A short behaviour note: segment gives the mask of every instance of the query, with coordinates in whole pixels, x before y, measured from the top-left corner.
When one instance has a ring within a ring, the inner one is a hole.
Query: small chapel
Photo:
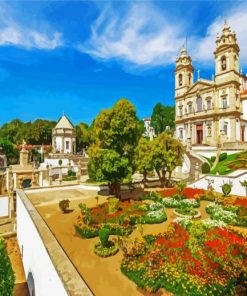
[[[76,152],[76,130],[74,126],[65,114],[63,114],[58,121],[55,127],[52,131],[52,141],[53,153],[66,154],[75,154]]]
[[[175,133],[176,137],[182,141],[188,147],[199,145],[214,146],[222,145],[226,149],[230,148],[235,149],[240,146],[247,147],[247,77],[243,75],[239,68],[239,55],[240,49],[237,42],[236,33],[232,31],[229,25],[225,21],[221,34],[217,36],[214,54],[215,66],[215,74],[212,80],[209,80],[198,77],[198,81],[194,82],[194,68],[192,62],[192,58],[188,55],[187,51],[184,47],[176,61],[175,74],[175,103],[176,115],[175,122],[176,126]]]

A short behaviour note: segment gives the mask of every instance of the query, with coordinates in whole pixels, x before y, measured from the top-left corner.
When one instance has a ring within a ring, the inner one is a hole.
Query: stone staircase
[[[195,183],[196,175],[196,166],[198,166],[199,173],[201,173],[201,166],[203,162],[198,158],[192,155],[188,152],[186,152],[186,154],[188,157],[190,161],[191,165],[190,170],[189,177],[184,180],[189,184],[193,183],[194,181]]]

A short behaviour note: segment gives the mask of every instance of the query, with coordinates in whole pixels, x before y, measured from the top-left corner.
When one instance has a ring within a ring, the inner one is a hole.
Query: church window
[[[192,112],[192,104],[189,104],[188,107],[188,113],[191,114]]]
[[[179,116],[182,117],[183,113],[183,111],[182,106],[179,106]]]
[[[179,74],[178,78],[178,82],[179,86],[182,86],[183,82],[183,79],[182,74]]]
[[[227,99],[228,98],[224,97],[222,99],[222,108],[227,108]]]
[[[197,102],[197,112],[203,111],[202,110],[202,99],[199,95],[197,98],[196,104]]]
[[[179,137],[182,141],[183,137],[183,129],[181,127],[179,130]]]
[[[69,143],[70,145],[69,141],[66,141],[66,149],[69,149]]]
[[[229,123],[225,122],[224,121],[223,130],[225,134],[226,136],[228,132],[228,124]]]
[[[207,110],[210,110],[212,108],[211,99],[207,99]]]
[[[221,67],[222,71],[226,70],[226,57],[224,56],[222,56],[221,61]]]

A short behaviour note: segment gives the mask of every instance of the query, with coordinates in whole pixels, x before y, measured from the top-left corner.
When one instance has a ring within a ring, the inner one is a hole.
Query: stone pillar
[[[14,182],[12,168],[10,165],[9,170],[9,181],[8,179],[9,183],[8,187],[9,189],[8,193],[9,199],[9,218],[12,218],[12,216],[14,212]]]
[[[24,145],[22,149],[20,152],[20,165],[23,166],[27,165],[28,163],[28,152],[24,147]]]
[[[79,181],[81,177],[81,160],[79,160],[78,168],[77,177]]]
[[[200,174],[199,170],[199,166],[198,161],[195,166],[195,180],[198,180],[199,178],[199,174]]]

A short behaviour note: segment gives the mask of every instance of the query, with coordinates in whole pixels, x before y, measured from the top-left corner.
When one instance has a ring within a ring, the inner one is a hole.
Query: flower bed
[[[192,219],[191,218],[197,219],[195,218],[199,218],[201,217],[201,213],[197,210],[193,209],[181,209],[177,208],[179,209],[174,210],[174,214],[178,216],[179,217],[184,217]]]
[[[215,228],[208,230],[202,226],[201,228],[196,226],[192,232],[186,230],[178,224],[174,224],[174,232],[167,233],[157,236],[147,237],[146,253],[137,257],[129,256],[124,257],[121,266],[121,271],[132,280],[140,287],[149,291],[154,292],[162,287],[176,295],[227,295],[236,295],[235,291],[237,285],[243,285],[247,278],[247,251],[245,239],[239,235],[225,229]],[[193,247],[197,244],[198,248]]]
[[[109,228],[111,235],[129,235],[134,229],[134,225],[139,223],[146,224],[152,224],[161,223],[167,220],[167,217],[164,208],[163,203],[155,202],[150,205],[139,201],[133,201],[131,202],[119,202],[118,206],[114,213],[111,213],[109,210],[108,203],[105,203],[91,209],[83,207],[85,213],[78,216],[77,221],[75,226],[75,230],[78,234],[84,238],[90,238],[98,236],[99,230],[105,227]]]
[[[205,193],[205,190],[203,189],[192,188],[186,187],[182,192],[183,195],[187,198],[194,198],[195,195],[197,195]],[[175,194],[177,194],[177,190],[174,188],[170,188],[166,189],[159,191],[159,194],[163,197],[169,197]]]

